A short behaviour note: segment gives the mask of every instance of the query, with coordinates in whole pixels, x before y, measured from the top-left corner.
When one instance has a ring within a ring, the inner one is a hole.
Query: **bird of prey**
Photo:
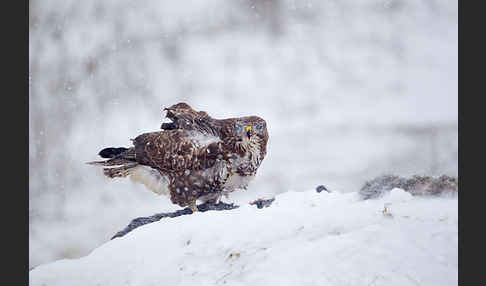
[[[216,119],[211,117],[204,111],[197,112],[185,103],[179,103],[164,109],[166,116],[171,122],[162,124],[160,131],[141,134],[132,140],[133,146],[128,148],[121,147],[117,148],[111,147],[102,149],[98,154],[108,160],[91,162],[87,164],[104,166],[104,173],[108,178],[129,177],[132,181],[143,184],[156,194],[169,195],[172,202],[183,207],[190,206],[193,212],[197,211],[196,201],[217,203],[222,196],[238,189],[246,189],[249,183],[254,177],[265,156],[268,139],[267,123],[263,119],[257,116],[223,119]]]

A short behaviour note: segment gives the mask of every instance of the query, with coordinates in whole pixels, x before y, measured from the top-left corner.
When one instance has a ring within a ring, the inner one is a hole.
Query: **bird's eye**
[[[241,125],[237,124],[236,126],[235,124],[235,129],[238,134],[240,134],[242,132],[243,128]]]
[[[257,131],[262,131],[264,127],[263,123],[257,123],[257,125],[255,127]]]

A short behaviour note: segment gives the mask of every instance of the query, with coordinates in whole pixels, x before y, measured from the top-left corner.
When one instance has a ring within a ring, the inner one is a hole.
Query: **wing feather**
[[[211,167],[222,152],[222,148],[219,138],[213,136],[209,136],[199,132],[179,129],[167,130],[155,132],[145,133],[137,137],[133,141],[135,148],[136,159],[138,163],[150,166],[161,170],[167,173],[178,172],[188,170],[192,170],[203,169]]]

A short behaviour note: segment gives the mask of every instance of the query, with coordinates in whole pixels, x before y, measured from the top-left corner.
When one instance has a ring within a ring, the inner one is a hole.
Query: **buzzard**
[[[141,134],[132,140],[133,146],[128,148],[105,148],[99,152],[99,156],[109,159],[102,161],[89,162],[88,164],[104,166],[103,171],[108,178],[129,177],[132,181],[143,184],[156,194],[169,195],[172,202],[183,207],[190,206],[193,212],[197,210],[196,201],[215,203],[219,202],[221,196],[239,189],[246,189],[248,184],[254,177],[265,155],[268,138],[267,124],[263,119],[257,116],[223,119],[216,119],[211,117],[204,111],[196,111],[185,103],[179,103],[163,109],[171,122],[162,124],[160,131]]]

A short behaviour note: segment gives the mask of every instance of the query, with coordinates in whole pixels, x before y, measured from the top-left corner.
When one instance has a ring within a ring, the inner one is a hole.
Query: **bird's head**
[[[258,167],[266,154],[266,147],[268,140],[267,124],[262,118],[255,116],[244,117],[231,119],[227,126],[231,133],[225,141],[234,146],[235,150],[239,150],[240,156],[246,156],[245,154],[251,154],[249,158],[251,163],[252,168],[258,168]]]
[[[266,145],[268,138],[267,124],[263,119],[257,116],[247,116],[249,117],[234,118],[228,126],[228,132],[232,138],[234,138],[237,143],[242,145],[245,147],[251,144]]]

